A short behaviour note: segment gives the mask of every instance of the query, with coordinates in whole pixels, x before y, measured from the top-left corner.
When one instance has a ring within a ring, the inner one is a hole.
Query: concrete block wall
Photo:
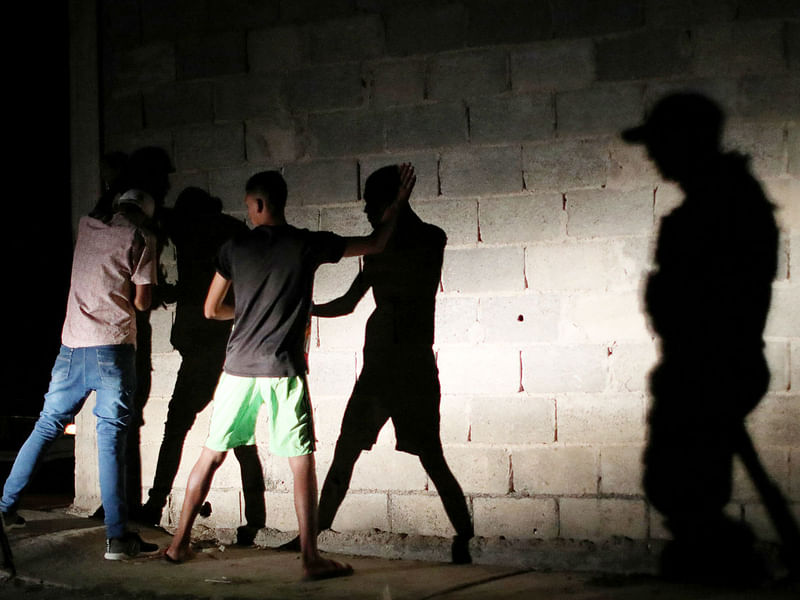
[[[661,179],[642,149],[621,143],[617,132],[638,122],[657,99],[672,90],[699,90],[721,103],[728,117],[726,144],[751,154],[754,170],[775,203],[782,233],[782,254],[766,336],[773,384],[747,422],[764,462],[796,510],[800,503],[800,285],[796,265],[800,260],[800,15],[796,2],[652,0],[517,0],[405,1],[401,0],[263,1],[106,0],[101,2],[105,149],[130,151],[144,144],[164,145],[177,165],[168,204],[185,185],[198,185],[221,197],[228,212],[243,218],[242,191],[247,176],[262,169],[281,169],[289,185],[288,217],[296,224],[354,235],[368,232],[360,198],[365,177],[378,166],[412,160],[420,177],[411,203],[422,218],[444,228],[449,238],[437,301],[435,346],[442,387],[442,435],[447,459],[465,491],[478,535],[536,539],[659,539],[666,534],[641,490],[641,451],[646,438],[647,373],[657,360],[657,347],[642,309],[642,283],[651,263],[659,219],[681,201],[680,190]],[[374,450],[357,463],[352,488],[333,527],[340,530],[380,529],[398,533],[452,534],[434,488],[415,458],[394,451],[392,426],[386,426]],[[318,426],[320,480],[325,476],[346,402],[360,368],[364,324],[374,304],[367,297],[353,315],[335,320],[315,320],[310,379]],[[168,344],[171,309],[154,311],[153,391],[145,411],[142,464],[153,466],[179,358]],[[295,527],[287,465],[267,455],[264,423],[259,429],[267,488],[267,525],[281,530]],[[211,525],[234,528],[243,520],[237,470],[232,463],[211,492],[221,506]],[[765,540],[775,535],[745,475],[738,470],[731,512],[748,521]],[[353,259],[319,269],[315,292],[318,302],[344,293],[361,264]],[[169,517],[174,524],[186,476],[202,445],[208,414],[202,414],[188,439]],[[79,479],[78,504],[91,495],[95,480]],[[143,473],[145,491],[153,473]]]

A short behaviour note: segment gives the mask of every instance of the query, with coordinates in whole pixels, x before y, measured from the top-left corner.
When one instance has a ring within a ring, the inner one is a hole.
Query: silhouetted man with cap
[[[753,536],[744,524],[730,519],[722,511],[731,498],[732,458],[747,438],[743,421],[767,390],[769,375],[763,351],[763,335],[777,263],[777,229],[771,204],[748,169],[748,158],[721,150],[723,113],[711,100],[695,93],[669,95],[657,103],[643,125],[622,132],[624,140],[644,144],[664,178],[677,182],[686,195],[683,203],[662,219],[655,257],[655,269],[648,279],[645,299],[652,326],[661,339],[661,360],[651,375],[652,408],[649,417],[649,438],[644,457],[644,487],[650,502],[665,516],[665,524],[674,537],[661,558],[664,575],[681,578],[753,580],[763,576],[763,568],[752,548]]]

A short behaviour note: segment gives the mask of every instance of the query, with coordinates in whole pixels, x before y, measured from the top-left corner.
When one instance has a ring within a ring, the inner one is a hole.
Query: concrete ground
[[[210,545],[194,560],[182,565],[172,565],[157,556],[115,562],[104,560],[104,529],[98,521],[72,516],[61,510],[46,511],[19,511],[28,521],[27,527],[8,531],[18,576],[14,578],[4,577],[0,587],[0,600],[23,598],[27,600],[69,600],[85,598],[122,600],[152,598],[247,599],[251,598],[291,600],[305,598],[356,600],[419,600],[536,599],[559,600],[642,599],[737,600],[741,599],[796,600],[800,595],[798,584],[776,583],[749,589],[667,583],[650,576],[629,576],[530,570],[517,567],[479,564],[457,566],[440,562],[390,559],[330,554],[334,558],[351,563],[356,571],[352,577],[315,582],[301,582],[299,556],[266,548]],[[142,529],[142,537],[165,548],[171,538],[161,529]]]

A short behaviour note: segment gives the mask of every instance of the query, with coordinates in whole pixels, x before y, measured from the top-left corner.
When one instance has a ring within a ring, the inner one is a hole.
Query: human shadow
[[[440,438],[440,388],[436,363],[433,351],[435,297],[439,286],[446,236],[442,230],[421,220],[409,206],[399,216],[396,229],[383,253],[365,257],[362,270],[342,297],[312,308],[312,314],[322,317],[333,317],[351,313],[368,290],[372,289],[376,306],[367,323],[363,353],[363,367],[346,407],[332,463],[322,487],[319,509],[319,530],[329,529],[349,487],[355,463],[362,451],[371,449],[385,423],[391,418],[395,430],[397,450],[416,455],[439,493],[446,512],[456,532],[452,548],[453,562],[471,562],[467,543],[473,536],[473,526],[462,490],[445,459]],[[386,208],[396,195],[400,183],[397,166],[387,166],[373,173],[365,183],[366,214],[373,227],[379,223]]]
[[[215,271],[215,259],[219,247],[230,238],[246,232],[248,227],[242,222],[223,213],[221,201],[198,188],[188,187],[180,193],[173,208],[165,220],[165,228],[176,249],[177,257],[178,281],[175,287],[176,310],[170,338],[172,346],[181,354],[181,362],[170,401],[152,487],[148,493],[148,499],[139,512],[138,520],[152,524],[159,523],[179,467],[185,439],[197,416],[211,401],[224,363],[227,341],[232,322],[205,319],[202,306]],[[245,525],[239,528],[237,541],[242,544],[252,543],[257,531],[265,525],[265,487],[262,468],[255,445],[233,449],[240,465],[245,503]]]
[[[622,132],[624,140],[643,144],[664,178],[678,182],[685,195],[683,202],[662,219],[655,254],[655,268],[646,281],[645,302],[652,327],[661,340],[661,359],[649,377],[653,402],[649,415],[649,436],[644,455],[644,489],[651,504],[662,514],[673,539],[662,552],[662,572],[666,577],[692,580],[754,582],[766,576],[764,562],[754,548],[754,537],[746,523],[728,516],[724,510],[731,498],[733,455],[740,454],[790,552],[797,552],[796,528],[781,495],[762,468],[743,422],[767,391],[770,375],[764,355],[763,333],[771,299],[771,285],[776,274],[778,234],[773,207],[749,169],[747,156],[720,150],[724,115],[717,105],[702,95],[685,93],[667,96],[657,103],[643,125]]]

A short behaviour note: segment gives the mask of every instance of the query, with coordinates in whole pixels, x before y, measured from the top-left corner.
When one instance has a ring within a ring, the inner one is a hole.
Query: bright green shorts
[[[287,377],[240,377],[223,372],[221,376],[214,395],[213,408],[208,438],[205,445],[211,450],[226,451],[235,447],[255,444],[255,431],[257,416],[262,403],[266,403],[269,408],[269,446],[272,454],[289,457],[311,454],[315,448],[312,412],[305,379],[299,376]]]

